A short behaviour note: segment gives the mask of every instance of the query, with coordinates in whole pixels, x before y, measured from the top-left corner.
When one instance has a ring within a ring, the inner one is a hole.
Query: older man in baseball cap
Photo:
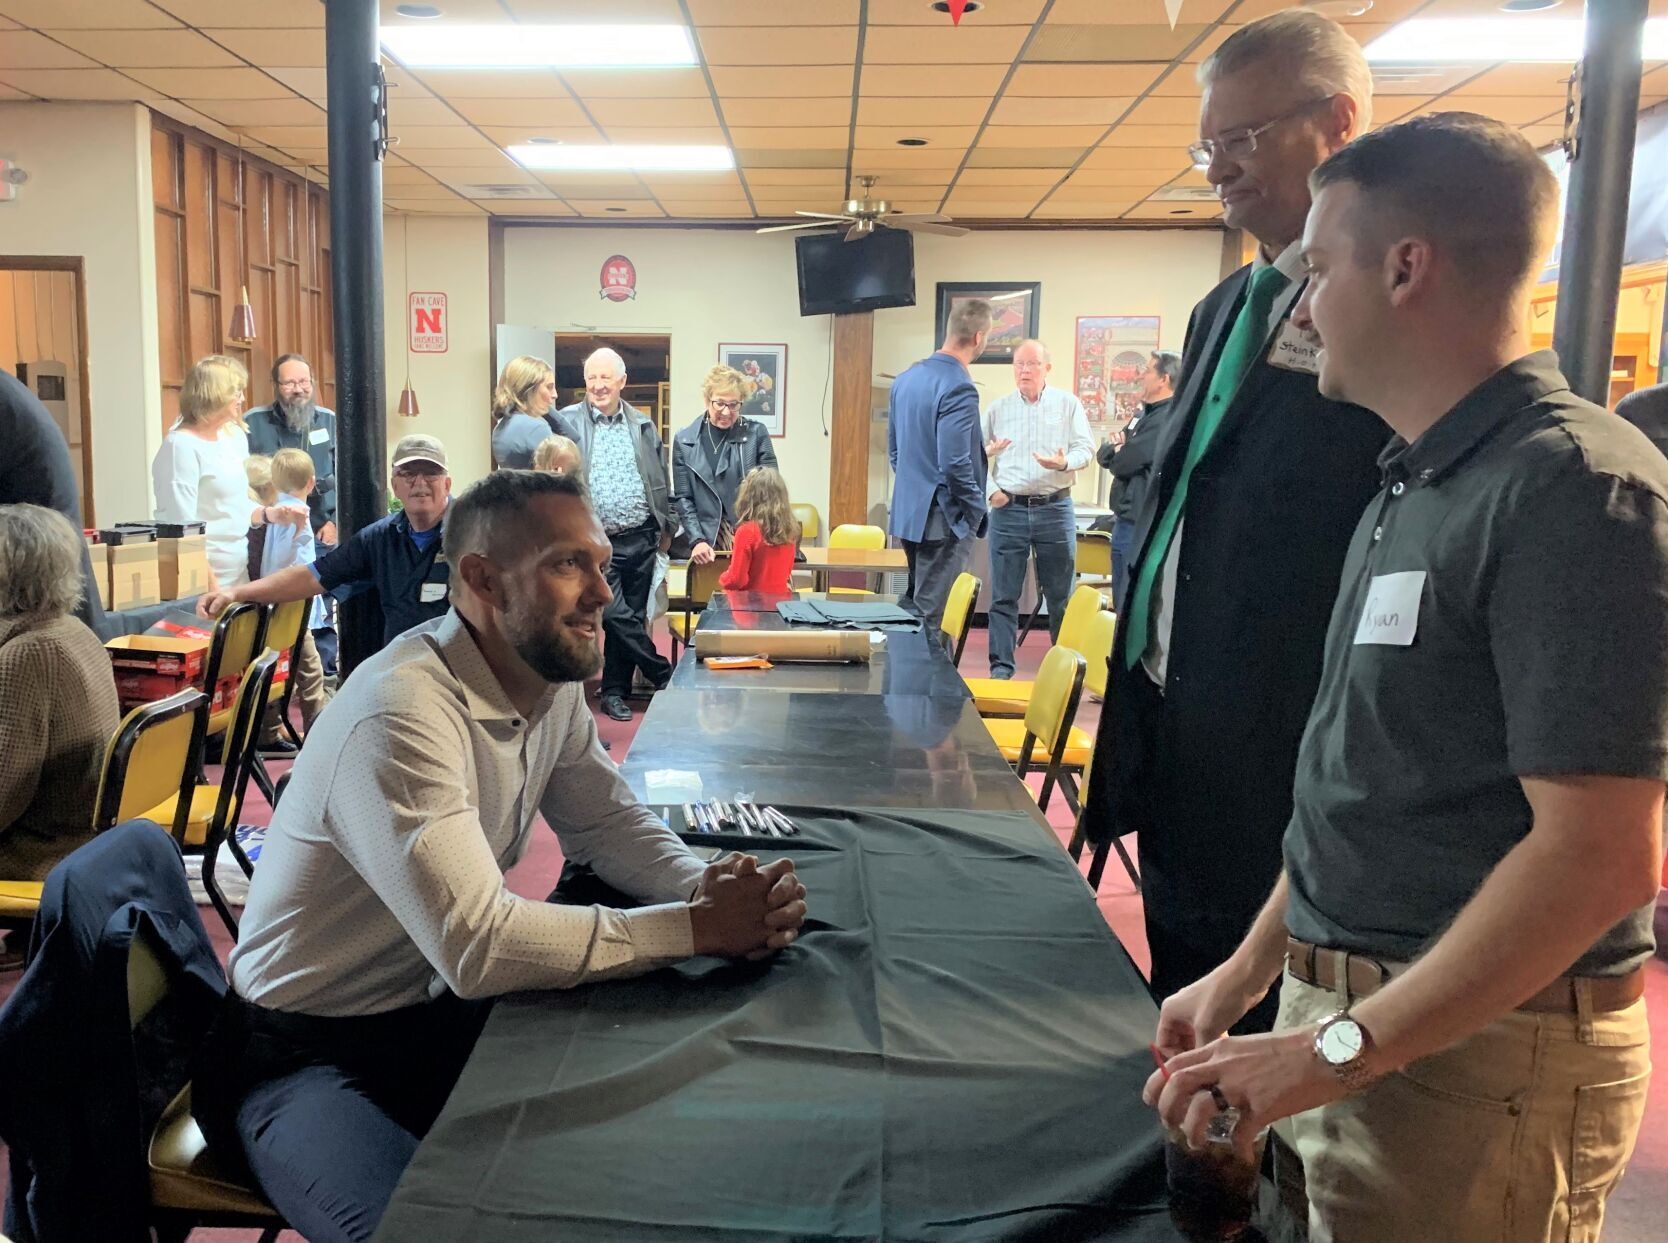
[[[229,604],[242,601],[275,604],[328,592],[342,599],[367,588],[377,589],[385,617],[383,643],[414,627],[444,615],[448,608],[449,568],[441,548],[441,535],[452,489],[444,446],[434,436],[408,435],[397,443],[392,456],[391,487],[402,509],[360,530],[311,565],[295,565],[246,584],[204,594],[197,610],[204,617],[215,617]]]

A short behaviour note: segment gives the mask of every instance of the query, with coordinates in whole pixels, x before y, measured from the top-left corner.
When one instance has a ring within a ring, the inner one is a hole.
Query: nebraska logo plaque
[[[636,273],[633,263],[624,255],[616,254],[605,260],[601,268],[599,297],[615,302],[622,302],[636,298]]]

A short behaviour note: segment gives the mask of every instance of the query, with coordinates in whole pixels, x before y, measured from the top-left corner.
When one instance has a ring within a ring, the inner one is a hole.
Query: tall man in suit
[[[1260,245],[1256,259],[1209,293],[1192,314],[1184,347],[1182,383],[1165,424],[1137,525],[1131,581],[1111,662],[1112,682],[1100,726],[1084,825],[1091,841],[1137,832],[1154,993],[1164,999],[1221,964],[1238,945],[1279,873],[1299,742],[1318,685],[1325,632],[1351,530],[1377,485],[1376,457],[1389,437],[1382,423],[1364,409],[1323,397],[1317,389],[1316,341],[1288,319],[1303,280],[1299,241],[1310,203],[1309,172],[1368,127],[1372,80],[1359,46],[1335,21],[1310,11],[1294,9],[1244,26],[1202,65],[1201,141],[1191,150],[1223,202],[1228,225],[1248,231]],[[1268,1030],[1278,1001],[1273,994],[1244,1020],[1245,1030]]]
[[[908,585],[899,605],[922,618],[929,643],[936,644],[950,586],[967,564],[972,540],[984,535],[989,517],[984,491],[987,462],[981,432],[979,401],[968,367],[983,352],[992,321],[992,307],[985,300],[973,299],[959,305],[950,315],[945,341],[936,353],[908,368],[894,380],[890,399],[888,449],[895,482],[890,509],[890,533],[902,540],[908,564]]]

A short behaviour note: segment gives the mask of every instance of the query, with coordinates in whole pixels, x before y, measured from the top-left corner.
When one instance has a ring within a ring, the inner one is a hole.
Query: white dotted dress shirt
[[[450,989],[465,998],[550,988],[645,972],[693,954],[688,901],[704,864],[634,798],[600,746],[580,683],[553,686],[525,719],[512,706],[456,612],[407,632],[354,672],[311,731],[259,858],[228,974],[241,997],[267,1008],[325,1016],[363,1015],[417,1003]],[[512,895],[503,874],[523,856],[537,814],[542,813],[561,841],[567,859],[592,866],[604,881],[654,905],[628,910],[553,905]]]

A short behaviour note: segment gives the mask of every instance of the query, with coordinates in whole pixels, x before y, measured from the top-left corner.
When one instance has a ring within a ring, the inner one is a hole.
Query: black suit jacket
[[[1640,429],[1660,449],[1668,455],[1668,384],[1660,384],[1630,393],[1617,404],[1616,413]]]
[[[1271,366],[1269,334],[1192,477],[1184,516],[1163,710],[1136,718],[1121,687],[1146,672],[1123,667],[1127,629],[1119,627],[1084,820],[1092,841],[1139,831],[1144,871],[1152,873],[1152,899],[1194,902],[1199,915],[1242,933],[1278,875],[1298,747],[1320,676],[1323,643],[1348,543],[1359,516],[1378,487],[1377,457],[1391,434],[1375,414],[1321,397],[1315,376]],[[1137,566],[1159,515],[1172,496],[1209,383],[1248,286],[1250,267],[1233,274],[1201,301],[1190,320],[1182,363],[1183,382],[1166,417],[1137,524]]]
[[[1133,523],[1139,516],[1156,449],[1163,436],[1163,427],[1172,404],[1172,398],[1145,405],[1133,429],[1128,431],[1122,447],[1106,443],[1097,452],[1097,462],[1114,476],[1115,484],[1111,504],[1116,517]]]

